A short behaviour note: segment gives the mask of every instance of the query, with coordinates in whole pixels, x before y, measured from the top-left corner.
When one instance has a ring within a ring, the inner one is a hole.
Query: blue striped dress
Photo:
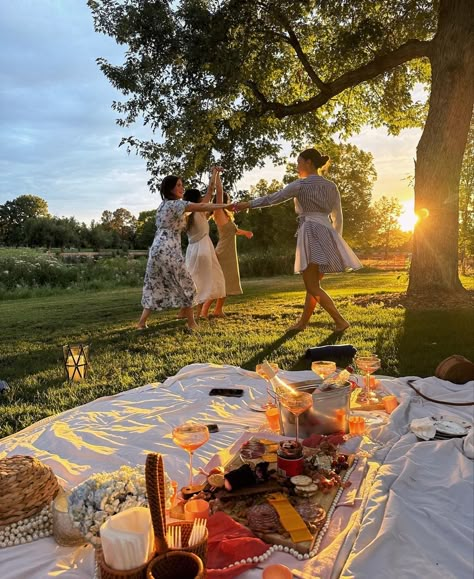
[[[340,195],[335,184],[322,176],[316,175],[311,175],[303,179],[299,179],[291,183],[281,190],[268,196],[254,199],[250,201],[250,207],[255,208],[261,208],[279,204],[293,198],[299,223],[298,227],[295,263],[295,273],[303,272],[311,263],[318,265],[321,272],[329,273],[360,269],[362,265],[357,257],[342,237],[343,220]]]

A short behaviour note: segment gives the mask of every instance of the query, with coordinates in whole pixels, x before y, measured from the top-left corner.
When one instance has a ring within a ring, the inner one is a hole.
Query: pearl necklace
[[[50,506],[46,506],[37,514],[6,526],[0,529],[0,548],[4,548],[28,543],[52,535],[52,514]]]

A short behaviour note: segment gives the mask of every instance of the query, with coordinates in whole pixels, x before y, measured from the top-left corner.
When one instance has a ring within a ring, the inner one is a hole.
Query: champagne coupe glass
[[[193,477],[193,454],[195,450],[207,442],[209,438],[209,432],[206,425],[191,421],[188,421],[183,424],[173,428],[172,435],[174,443],[188,452],[190,458],[189,465],[190,471],[189,486],[192,487]]]
[[[331,361],[316,361],[311,363],[311,368],[314,373],[321,377],[322,380],[324,380],[329,376],[335,372],[336,372],[336,363]]]
[[[267,373],[265,369],[264,364],[258,364],[255,371],[258,375],[266,381],[266,386],[267,396],[266,400],[260,399],[261,407],[264,410],[275,406],[275,401],[270,392],[269,385],[270,376]],[[278,365],[274,363],[267,363],[272,369],[275,373],[278,373],[279,369]]]
[[[366,374],[365,387],[365,393],[364,397],[366,403],[369,403],[372,397],[371,393],[370,384],[370,377],[372,373],[373,373],[381,367],[381,359],[374,354],[365,354],[363,355],[356,355],[354,360],[359,369]]]
[[[296,441],[298,444],[299,434],[299,416],[311,407],[313,402],[312,395],[306,392],[302,392],[295,390],[295,391],[282,394],[279,399],[281,404],[290,412],[295,416],[296,422]]]

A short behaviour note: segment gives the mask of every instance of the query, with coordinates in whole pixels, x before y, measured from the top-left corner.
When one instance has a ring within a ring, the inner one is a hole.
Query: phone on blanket
[[[209,396],[216,396],[237,397],[242,397],[244,393],[244,390],[240,389],[228,389],[214,388],[209,391]]]

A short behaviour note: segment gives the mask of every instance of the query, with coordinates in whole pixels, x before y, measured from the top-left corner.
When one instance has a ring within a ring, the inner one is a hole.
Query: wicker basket
[[[32,516],[36,514],[52,500],[59,491],[59,485],[56,477],[50,467],[33,457],[21,455],[17,455],[0,460],[0,528]]]
[[[146,579],[148,562],[141,566],[130,570],[121,571],[110,568],[106,563],[103,554],[102,550],[100,547],[96,549],[96,558],[100,574],[100,579]]]
[[[171,551],[153,559],[148,566],[146,578],[149,579],[202,579],[206,576],[203,564],[199,557],[192,553],[180,551]]]

